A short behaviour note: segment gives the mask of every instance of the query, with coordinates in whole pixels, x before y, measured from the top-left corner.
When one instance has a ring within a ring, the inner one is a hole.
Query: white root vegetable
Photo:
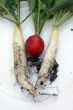
[[[28,80],[27,73],[28,75],[27,71],[28,72],[26,68],[27,68],[27,64],[26,53],[25,52],[23,39],[22,34],[20,27],[16,25],[14,34],[14,38],[13,41],[14,39],[13,43],[14,57],[14,71],[16,78],[16,79],[18,83],[19,84],[25,89],[28,91],[29,91],[29,93],[33,95],[34,94],[34,90],[32,86]]]
[[[54,61],[56,57],[57,50],[58,44],[58,28],[57,27],[53,27],[53,31],[52,29],[50,40],[49,45],[46,52],[44,57],[43,60],[39,73],[38,78],[36,84],[35,89],[41,88],[49,75],[51,70],[52,70],[53,64],[54,66]]]

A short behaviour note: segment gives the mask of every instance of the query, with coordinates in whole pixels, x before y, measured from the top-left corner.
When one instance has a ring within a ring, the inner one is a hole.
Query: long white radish
[[[56,56],[58,44],[58,27],[53,27],[53,31],[52,29],[50,40],[49,45],[47,49],[44,57],[43,60],[39,73],[38,77],[35,88],[37,89],[42,87],[44,83],[49,75],[51,70],[52,70]]]
[[[32,86],[28,80],[27,73],[28,75],[28,72],[26,68],[27,68],[27,60],[25,51],[23,38],[22,35],[21,28],[20,27],[16,25],[15,28],[14,36],[13,43],[14,57],[14,71],[16,78],[16,79],[19,84],[20,85],[25,89],[28,91],[29,91],[29,93],[33,95],[34,94],[34,90]]]

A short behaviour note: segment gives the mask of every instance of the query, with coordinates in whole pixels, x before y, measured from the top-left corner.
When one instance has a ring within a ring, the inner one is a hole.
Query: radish
[[[44,42],[42,38],[40,38],[40,34],[42,29],[45,22],[45,16],[44,18],[45,13],[43,13],[45,12],[41,13],[42,10],[40,6],[41,6],[41,1],[39,0],[37,0],[37,3],[36,0],[32,1],[33,0],[28,0],[28,4],[29,10],[31,14],[34,25],[35,30],[35,34],[31,36],[30,35],[28,39],[27,39],[25,47],[27,55],[34,57],[35,55],[35,57],[40,55],[40,53],[41,55],[44,49],[44,45],[45,47]],[[36,7],[37,5],[37,9]]]
[[[58,31],[57,27],[53,27],[53,31],[52,29],[50,40],[49,45],[46,52],[44,57],[43,60],[39,73],[37,82],[35,88],[38,89],[38,88],[43,86],[44,84],[44,83],[48,77],[52,70],[53,66],[54,65],[56,56],[58,44],[58,38],[59,34],[58,36]]]
[[[26,67],[27,67],[27,62],[25,50],[24,45],[24,43],[21,30],[20,27],[16,26],[15,28],[14,37],[13,45],[14,53],[14,70],[17,81],[22,87],[28,91],[29,91],[29,93],[33,95],[34,91],[32,90],[34,90],[32,86],[28,80],[28,75],[27,77],[28,71]]]
[[[44,57],[43,60],[39,73],[38,77],[35,87],[36,92],[39,88],[43,87],[44,84],[48,77],[51,73],[52,72],[56,57],[57,53],[59,38],[59,33],[58,29],[60,25],[68,19],[73,15],[73,13],[70,12],[71,6],[70,9],[66,10],[62,10],[62,9],[58,12],[57,13],[55,16],[55,21],[53,25],[52,31],[50,37],[49,45],[47,49]]]
[[[44,43],[42,39],[37,35],[32,35],[34,36],[30,36],[27,40],[25,44],[26,53],[31,56],[38,56],[43,52],[44,48]]]
[[[11,21],[15,24],[15,29],[13,39],[13,45],[14,59],[14,73],[17,81],[19,85],[28,91],[29,91],[29,93],[33,95],[34,93],[34,89],[33,87],[28,80],[28,78],[27,73],[28,75],[27,66],[27,60],[25,51],[23,38],[20,24],[24,22],[23,21],[25,21],[26,17],[22,22],[20,22],[20,1],[18,0],[14,1],[16,0],[10,0],[8,3],[8,0],[5,0],[5,2],[1,1],[0,2],[0,10],[3,9],[4,9],[4,10],[3,14],[1,10],[0,14],[2,17],[7,19]],[[4,16],[5,14],[9,16]],[[16,10],[16,14],[15,12]]]

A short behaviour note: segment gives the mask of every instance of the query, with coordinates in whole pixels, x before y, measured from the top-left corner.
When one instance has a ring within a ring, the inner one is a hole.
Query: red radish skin
[[[43,52],[44,48],[44,42],[42,38],[39,38],[41,37],[37,35],[33,35],[31,36],[27,39],[27,40],[25,44],[25,48],[27,55],[31,56],[35,57],[33,56],[38,56]]]

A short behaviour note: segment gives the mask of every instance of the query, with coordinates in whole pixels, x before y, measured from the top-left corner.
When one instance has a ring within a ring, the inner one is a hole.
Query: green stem
[[[15,21],[16,22],[17,22],[17,18],[7,9],[4,5],[0,4],[0,8],[1,7],[12,17]]]
[[[45,23],[46,19],[46,17],[45,17],[43,22],[40,27],[39,31],[39,35],[40,34]]]
[[[39,30],[40,22],[40,0],[38,0],[38,6],[39,4],[38,9],[38,13],[37,24],[36,30],[36,34],[39,34]]]
[[[26,18],[23,19],[25,20],[22,20],[20,24],[22,24],[31,14],[32,13],[28,14]]]
[[[36,29],[36,26],[34,16],[34,12],[33,14],[34,10],[33,11],[31,10],[29,0],[28,1],[28,3],[29,11],[33,20],[34,24],[34,28]]]
[[[18,21],[20,25],[20,0],[18,0]]]
[[[16,22],[4,16],[0,16],[1,17],[14,23],[16,23]]]
[[[61,16],[62,12],[62,9],[58,14],[57,12],[56,21],[55,19],[55,24],[58,22]]]
[[[69,11],[65,13],[64,14],[63,16],[59,16],[59,19],[55,20],[55,21],[54,25],[59,26],[65,22],[67,20],[73,15],[73,13],[70,13]]]

